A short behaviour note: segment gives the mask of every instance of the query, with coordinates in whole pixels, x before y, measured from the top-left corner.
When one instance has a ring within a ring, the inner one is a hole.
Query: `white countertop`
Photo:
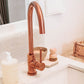
[[[58,55],[58,57],[59,63],[49,68],[45,68],[45,70],[43,71],[37,71],[37,75],[35,76],[28,76],[27,73],[27,65],[25,63],[21,63],[20,71],[21,70],[20,76],[20,80],[19,84],[25,84],[30,83],[28,84],[35,83],[37,80],[40,81],[40,79],[46,77],[46,75],[51,73],[55,71],[56,72],[60,72],[58,71],[64,70],[64,69],[69,67],[75,69],[84,73],[84,63],[82,63],[75,61],[71,59],[66,58],[62,56]]]

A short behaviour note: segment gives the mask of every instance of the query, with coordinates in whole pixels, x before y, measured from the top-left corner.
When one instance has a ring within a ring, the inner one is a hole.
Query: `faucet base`
[[[36,72],[35,66],[34,59],[35,61],[34,56],[35,55],[32,55],[28,54],[28,73],[27,74],[31,76],[36,75],[37,71]]]
[[[28,72],[28,75],[33,76],[37,74],[37,71],[33,73]]]

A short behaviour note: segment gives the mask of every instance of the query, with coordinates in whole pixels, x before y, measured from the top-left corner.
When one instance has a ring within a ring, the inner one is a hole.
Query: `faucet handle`
[[[46,64],[42,63],[37,62],[35,66],[35,68],[41,71],[44,70],[45,66],[45,65]]]
[[[40,63],[42,63],[42,49],[40,47]]]

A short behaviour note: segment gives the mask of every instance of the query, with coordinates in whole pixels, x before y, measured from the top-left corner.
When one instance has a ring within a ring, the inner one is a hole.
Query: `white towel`
[[[64,13],[64,9],[63,2],[62,0],[46,0],[46,13],[47,17],[49,15],[57,14],[61,14]]]

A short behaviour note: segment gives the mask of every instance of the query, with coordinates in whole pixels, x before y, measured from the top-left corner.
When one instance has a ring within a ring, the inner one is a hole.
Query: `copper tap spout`
[[[44,63],[40,63],[35,60],[33,48],[33,18],[32,20],[33,15],[33,11],[34,7],[36,11],[38,17],[39,29],[40,34],[45,34],[45,31],[44,20],[43,16],[42,11],[38,3],[34,1],[30,3],[28,10],[28,25],[29,39],[29,49],[28,62],[28,74],[31,75],[35,75],[36,73],[36,69],[43,70],[45,68],[45,64]]]

